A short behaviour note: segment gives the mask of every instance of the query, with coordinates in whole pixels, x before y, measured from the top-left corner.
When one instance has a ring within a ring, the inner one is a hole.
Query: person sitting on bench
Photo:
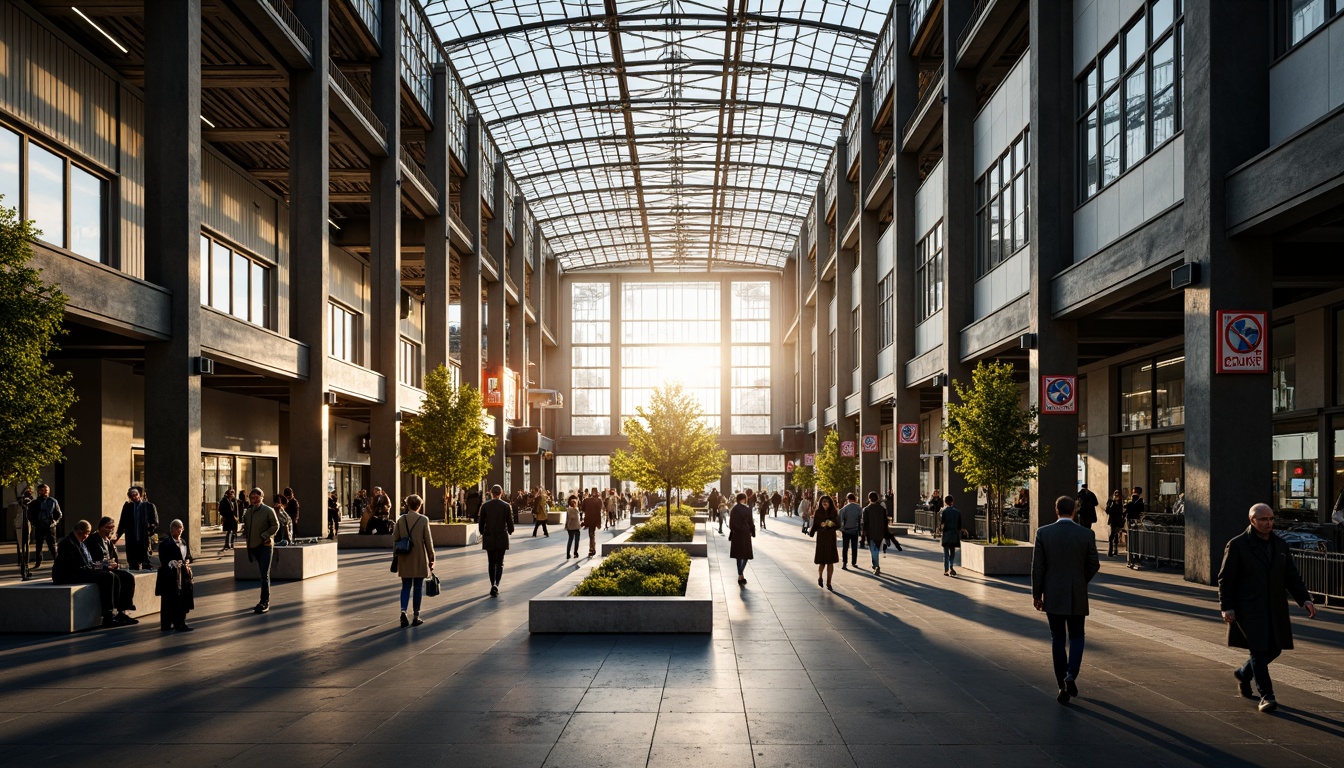
[[[73,532],[59,541],[51,578],[55,584],[76,584],[89,583],[96,584],[99,590],[101,602],[102,624],[103,628],[139,622],[125,614],[130,608],[128,597],[121,594],[120,582],[111,572],[111,564],[95,563],[84,543],[93,530],[91,524],[85,520],[79,520]],[[114,608],[121,612],[114,614]]]

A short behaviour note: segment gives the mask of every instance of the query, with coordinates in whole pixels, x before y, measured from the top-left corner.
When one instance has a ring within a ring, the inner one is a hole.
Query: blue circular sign
[[[1242,316],[1235,319],[1227,325],[1226,336],[1226,341],[1229,347],[1233,352],[1240,353],[1250,352],[1259,346],[1261,338],[1261,328],[1259,322],[1254,318],[1247,316]]]
[[[1057,405],[1066,405],[1073,399],[1073,392],[1072,387],[1069,381],[1065,379],[1057,379],[1048,383],[1046,389],[1046,396],[1053,403]]]

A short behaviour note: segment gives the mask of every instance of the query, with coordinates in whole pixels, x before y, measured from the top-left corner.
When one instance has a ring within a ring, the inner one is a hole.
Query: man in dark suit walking
[[[1228,627],[1228,646],[1249,649],[1249,660],[1234,672],[1241,696],[1254,699],[1251,684],[1253,678],[1260,694],[1259,711],[1266,714],[1277,708],[1268,666],[1284,650],[1294,648],[1288,607],[1284,597],[1285,592],[1314,619],[1317,610],[1294,563],[1288,543],[1273,534],[1274,511],[1267,504],[1259,503],[1249,508],[1249,528],[1228,542],[1217,579],[1221,614]]]
[[[1063,704],[1079,694],[1076,684],[1084,648],[1084,624],[1089,611],[1087,585],[1099,570],[1099,559],[1093,534],[1074,521],[1075,500],[1061,495],[1054,504],[1059,520],[1037,530],[1032,565],[1032,596],[1035,609],[1046,612],[1051,633],[1054,670],[1058,688],[1057,701]]]
[[[150,539],[156,532],[158,521],[157,511],[155,505],[142,498],[145,490],[137,485],[129,488],[127,492],[127,500],[123,505],[116,535],[119,538],[125,537],[128,567],[133,570],[137,569],[150,570],[152,565],[150,559]]]
[[[513,515],[511,506],[501,499],[503,491],[501,485],[493,485],[490,490],[490,499],[481,506],[478,525],[483,547],[487,551],[489,575],[491,585],[490,596],[498,596],[498,586],[501,579],[505,553],[509,548],[510,536],[514,531]]]

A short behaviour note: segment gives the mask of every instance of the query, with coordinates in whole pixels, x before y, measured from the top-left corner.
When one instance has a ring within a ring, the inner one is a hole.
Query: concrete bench
[[[100,595],[96,584],[55,585],[47,578],[37,580],[0,586],[0,633],[69,633],[100,626],[102,620]],[[129,613],[135,617],[158,613],[160,609],[160,598],[154,594],[156,571],[132,571],[135,581],[135,602],[137,609]]]
[[[274,548],[270,574],[273,581],[290,580],[301,580],[335,572],[337,568],[337,542],[323,541],[316,543],[293,546],[279,546]],[[246,548],[235,549],[234,562],[234,580],[259,580],[259,573],[255,562],[249,562]],[[387,546],[391,548],[390,540]]]

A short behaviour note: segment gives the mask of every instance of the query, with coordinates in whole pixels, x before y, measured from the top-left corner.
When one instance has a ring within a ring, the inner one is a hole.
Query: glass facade
[[[916,245],[916,287],[918,306],[917,312],[919,321],[926,319],[942,309],[943,297],[943,262],[943,225],[941,221]]]
[[[570,455],[556,457],[556,499],[558,504],[564,504],[568,495],[594,488],[604,490],[612,486],[610,474],[610,458],[606,455]]]
[[[104,180],[86,169],[16,132],[0,127],[0,205],[17,209],[20,218],[32,220],[41,241],[96,261],[104,261],[105,217]]]
[[[575,435],[611,435],[611,285],[605,282],[576,282],[571,285],[571,323],[572,343],[570,412],[571,416],[571,433]]]
[[[730,431],[734,434],[754,435],[771,434],[771,287],[769,282],[732,282],[731,416]]]
[[[1295,354],[1296,342],[1295,323],[1290,323],[1273,327],[1271,337],[1271,365],[1273,412],[1278,413],[1295,410],[1296,376],[1296,365]]]
[[[750,489],[760,492],[773,493],[777,491],[781,493],[786,490],[785,461],[784,456],[777,454],[738,454],[730,456],[730,463],[732,486],[735,492]]]
[[[976,183],[976,277],[986,274],[1028,243],[1029,177],[1029,132],[1025,130]],[[937,250],[941,258],[941,242],[937,242]],[[941,291],[941,270],[939,270],[939,287]]]
[[[269,306],[271,267],[260,261],[203,233],[200,237],[200,269],[201,303],[255,325],[270,327]]]
[[[638,416],[635,409],[648,406],[655,387],[670,383],[680,383],[700,404],[707,424],[713,429],[721,430],[720,378],[722,329],[720,284],[707,282],[663,283],[635,283],[622,284],[621,323],[621,387],[620,396],[622,420]],[[750,336],[756,332],[751,326],[744,326],[742,332]]]

